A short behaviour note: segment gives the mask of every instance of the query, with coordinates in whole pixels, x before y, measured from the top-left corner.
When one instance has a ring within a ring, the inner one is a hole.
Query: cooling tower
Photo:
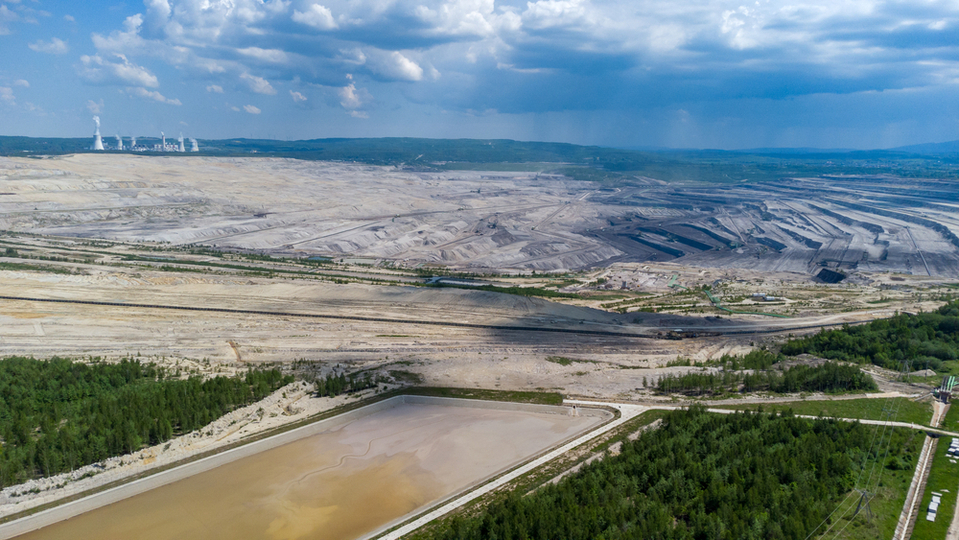
[[[93,119],[96,125],[94,136],[94,141],[93,150],[97,150],[102,151],[104,149],[100,132],[100,121],[98,116],[94,116]]]

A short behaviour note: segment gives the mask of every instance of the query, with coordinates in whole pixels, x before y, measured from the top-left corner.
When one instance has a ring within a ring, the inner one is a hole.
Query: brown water
[[[361,537],[417,509],[441,499],[602,421],[597,417],[576,417],[505,410],[402,404],[394,408],[373,413],[314,436],[256,454],[19,537],[25,540],[54,539],[86,540],[245,539],[284,540],[290,539],[347,540]]]

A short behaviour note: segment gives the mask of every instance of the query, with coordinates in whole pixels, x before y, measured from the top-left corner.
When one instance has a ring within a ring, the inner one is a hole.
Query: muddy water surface
[[[246,539],[280,540],[285,539],[348,540],[363,536],[401,517],[464,488],[600,422],[602,418],[419,404],[403,404],[353,420],[331,430],[270,450],[213,469],[19,537],[26,540],[53,539],[87,540]]]

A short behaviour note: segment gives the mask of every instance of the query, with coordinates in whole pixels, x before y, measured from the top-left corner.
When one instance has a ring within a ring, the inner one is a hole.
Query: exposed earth
[[[82,154],[44,159],[0,158],[0,230],[122,240],[214,245],[219,248],[242,248],[283,255],[326,255],[493,270],[576,270],[620,262],[674,262],[702,267],[736,268],[816,274],[824,268],[839,271],[893,272],[952,277],[959,271],[959,205],[953,184],[927,179],[903,179],[890,176],[795,178],[773,183],[736,183],[705,186],[637,178],[630,186],[616,187],[536,172],[422,171],[341,163],[255,158],[168,157]]]

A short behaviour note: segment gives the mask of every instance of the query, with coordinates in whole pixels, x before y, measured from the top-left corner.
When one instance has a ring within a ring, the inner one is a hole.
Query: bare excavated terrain
[[[0,334],[0,346],[6,354],[119,358],[133,353],[192,372],[230,371],[251,363],[306,361],[322,370],[335,363],[440,385],[513,389],[557,389],[576,395],[629,398],[645,395],[660,374],[679,369],[664,366],[679,356],[701,361],[777,341],[777,334],[814,332],[823,325],[870,320],[902,311],[933,309],[953,290],[959,256],[952,231],[957,227],[956,192],[945,182],[884,177],[796,179],[772,184],[738,184],[712,187],[668,185],[648,179],[647,185],[618,188],[529,172],[418,172],[389,167],[257,158],[161,157],[87,154],[44,159],[0,158],[0,251]],[[422,270],[439,266],[502,273],[483,279],[500,287],[533,287],[558,297],[543,299],[462,288],[427,288]],[[814,276],[825,267],[847,276],[838,284],[819,283]],[[339,262],[309,265],[308,256],[326,255]],[[531,275],[528,270],[572,269],[580,272]],[[178,308],[215,308],[203,313]]]
[[[253,366],[278,365],[301,379],[268,398],[162,447],[151,447],[98,469],[98,476],[49,479],[5,490],[0,511],[9,514],[237,441],[381,390],[334,398],[308,397],[312,378],[338,372],[375,374],[385,390],[411,384],[464,388],[559,391],[566,396],[650,402],[671,400],[652,391],[663,375],[718,369],[703,362],[742,353],[831,325],[869,321],[904,311],[932,310],[959,293],[959,190],[947,182],[879,177],[788,179],[774,184],[682,185],[643,179],[618,187],[533,172],[420,171],[352,164],[252,158],[162,157],[86,154],[43,159],[0,158],[0,350],[3,355],[60,356],[111,361],[130,356],[165,366],[176,376],[234,374]],[[916,394],[930,389],[893,381],[893,374],[872,370],[886,395]],[[751,402],[796,399],[760,394],[740,398]],[[843,278],[834,284],[816,278],[823,269]],[[447,269],[475,275],[442,276]]]
[[[318,255],[359,258],[363,262],[389,261],[409,266],[425,263],[473,270],[574,270],[605,266],[617,262],[671,262],[704,268],[736,268],[817,275],[824,268],[844,272],[896,272],[915,275],[955,276],[959,271],[959,196],[954,182],[886,176],[795,178],[772,183],[746,183],[711,186],[671,184],[639,178],[629,186],[614,187],[535,172],[417,171],[352,164],[257,158],[164,157],[86,154],[43,159],[0,158],[0,229],[77,237],[205,245],[289,256]]]

